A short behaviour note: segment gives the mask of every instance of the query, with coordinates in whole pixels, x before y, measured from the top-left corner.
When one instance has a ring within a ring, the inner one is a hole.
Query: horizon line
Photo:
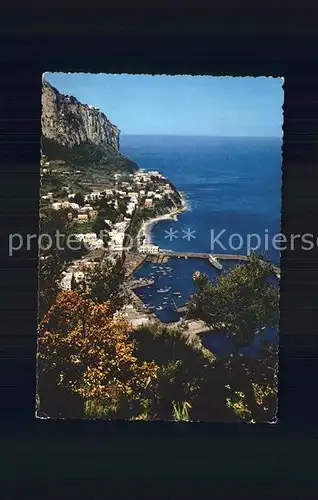
[[[283,133],[280,137],[280,135],[221,135],[189,134],[170,134],[158,133],[154,134],[144,133],[125,133],[121,132],[119,136],[127,136],[142,137],[146,136],[151,137],[159,137],[157,136],[164,137],[207,137],[212,138],[210,137],[221,138],[227,138],[231,137],[236,138],[283,138]]]

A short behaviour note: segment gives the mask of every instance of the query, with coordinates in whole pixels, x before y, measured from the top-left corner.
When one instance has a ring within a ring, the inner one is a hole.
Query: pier
[[[180,258],[193,258],[206,259],[215,267],[218,267],[213,264],[213,261],[211,262],[210,257],[219,260],[226,260],[247,261],[249,256],[238,254],[217,254],[207,253],[185,252],[181,252],[161,249],[156,256],[151,256],[154,262],[160,263],[165,262],[164,258],[168,259],[169,257]],[[273,266],[276,276],[280,278],[280,268],[274,265]]]
[[[154,284],[154,280],[149,278],[138,278],[140,279],[132,280],[129,284],[128,282],[128,287],[129,285],[131,289],[135,289],[143,287],[146,287]]]

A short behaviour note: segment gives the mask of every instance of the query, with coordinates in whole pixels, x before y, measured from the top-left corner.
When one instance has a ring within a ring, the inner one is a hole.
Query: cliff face
[[[43,80],[42,105],[42,133],[46,138],[54,141],[62,146],[72,147],[89,142],[99,146],[109,146],[118,151],[119,147],[119,129],[108,120],[105,114],[80,102],[73,97],[63,95],[56,89],[47,82]]]
[[[139,168],[135,163],[120,153],[119,148],[119,129],[108,120],[105,114],[96,109],[81,103],[73,97],[62,94],[47,82],[43,80],[42,103],[42,154],[46,155],[50,160],[65,160],[69,166],[82,169],[87,172],[97,170],[106,174],[111,174],[115,171],[126,173],[131,173]]]

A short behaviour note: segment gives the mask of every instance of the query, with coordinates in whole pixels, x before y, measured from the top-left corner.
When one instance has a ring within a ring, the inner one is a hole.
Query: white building
[[[86,242],[91,242],[97,239],[96,233],[90,232],[92,233],[80,233],[76,234],[76,237],[80,240]]]
[[[114,228],[116,232],[120,233],[124,233],[128,226],[128,222],[124,221],[120,222],[118,222],[114,224]]]
[[[101,193],[98,191],[92,191],[94,192],[90,193],[90,199],[93,200],[97,200],[101,197]]]
[[[110,250],[113,251],[122,251],[124,246],[125,233],[112,232],[110,234],[109,232],[110,240],[108,244]]]
[[[96,201],[101,198],[101,193],[98,191],[93,191],[93,192],[89,194],[84,196],[84,201]]]
[[[63,278],[62,279],[60,284],[60,288],[67,291],[71,290],[71,286],[72,282],[73,272],[67,272]]]
[[[140,253],[155,254],[159,253],[159,246],[148,243],[144,243],[138,247]]]
[[[85,277],[85,273],[82,271],[75,271],[74,274],[75,281],[78,283],[80,281]]]
[[[132,192],[128,194],[130,195],[129,196],[131,200],[137,201],[139,197],[139,193],[137,192]]]
[[[78,212],[81,214],[90,213],[88,212],[94,211],[94,209],[91,205],[87,204],[85,204],[84,207],[79,208]]]
[[[132,202],[131,202],[127,204],[126,213],[126,214],[131,215],[135,209],[136,203]]]
[[[70,208],[72,208],[75,210],[79,210],[79,206],[78,204],[66,201],[62,201],[64,202],[57,202],[52,204],[52,208],[55,210]]]
[[[98,238],[97,237],[96,233],[78,233],[77,235],[76,233],[76,238],[80,241],[82,241],[86,247],[90,250],[96,249],[104,247],[104,243],[102,239]]]

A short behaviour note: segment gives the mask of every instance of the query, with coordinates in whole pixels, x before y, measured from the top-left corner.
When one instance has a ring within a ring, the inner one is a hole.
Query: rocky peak
[[[80,103],[77,99],[72,96],[67,96],[60,93],[57,89],[50,85],[47,81],[43,80],[42,101],[42,114],[41,118],[42,126],[42,133],[44,137],[64,146],[71,148],[86,143],[92,143],[97,146],[110,147],[117,151],[119,150],[119,129],[109,121],[105,114],[89,105]]]

